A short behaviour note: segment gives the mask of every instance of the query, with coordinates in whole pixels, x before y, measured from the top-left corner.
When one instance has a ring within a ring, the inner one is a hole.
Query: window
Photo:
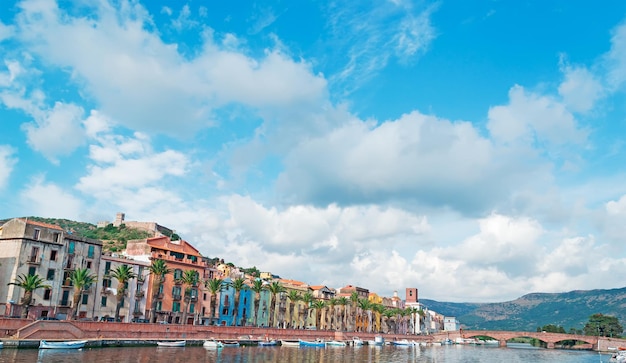
[[[108,260],[105,264],[105,274],[108,274],[111,268],[111,262],[109,261]]]
[[[31,275],[35,275],[36,273],[36,268],[35,266],[31,266],[30,268],[29,266],[28,274]]]
[[[51,296],[51,289],[46,289],[45,288],[44,293],[43,299],[46,300],[50,300]]]
[[[183,273],[181,269],[176,269],[174,272],[174,279],[177,280],[182,278]]]
[[[61,242],[60,241],[60,233],[56,232],[54,233],[53,234],[53,241],[57,243]]]
[[[92,265],[92,261],[87,261],[86,268],[90,269]]]
[[[189,311],[190,313],[194,313],[195,304],[191,303],[189,306]]]
[[[47,273],[47,278],[45,279],[50,280],[54,280],[55,272],[55,270],[53,269],[49,269]]]
[[[157,311],[161,311],[162,309],[162,302],[160,301],[158,301],[156,305],[156,309]]]
[[[88,248],[88,253],[87,257],[89,258],[93,258],[94,256],[94,247],[93,245],[89,245]]]
[[[196,299],[198,295],[198,290],[196,289],[191,289],[190,295],[192,299]]]
[[[101,299],[101,306],[105,307],[107,304],[107,296],[102,296]]]
[[[181,295],[181,287],[179,286],[174,286],[172,290],[172,295],[179,295],[177,296]]]
[[[161,285],[163,284],[159,285],[158,294],[163,294],[163,285]]]
[[[51,250],[50,253],[50,260],[52,261],[56,261],[57,257],[57,251],[55,250]]]
[[[29,259],[29,262],[38,262],[39,248],[37,247],[32,247],[31,252]]]
[[[84,294],[83,293],[82,298],[81,304],[85,305],[88,304],[88,300],[89,296],[88,294]]]
[[[39,240],[40,236],[40,230],[38,229],[34,229],[33,239],[35,240]]]
[[[205,292],[203,295],[203,299],[205,302],[207,298],[207,294]]]
[[[180,303],[178,302],[173,302],[173,304],[172,311],[175,312],[179,312],[180,310]]]
[[[106,288],[111,287],[111,280],[109,279],[103,279],[103,288]]]
[[[68,247],[68,253],[70,254],[74,254],[75,252],[75,243],[74,241],[70,241]]]

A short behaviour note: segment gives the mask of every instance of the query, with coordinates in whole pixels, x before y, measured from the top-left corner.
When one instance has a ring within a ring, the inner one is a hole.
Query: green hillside
[[[539,327],[550,324],[563,327],[568,332],[570,328],[581,329],[592,314],[597,313],[616,317],[622,324],[626,323],[626,287],[621,289],[573,291],[561,293],[534,293],[525,295],[513,301],[498,303],[454,303],[438,302],[433,300],[421,299],[419,300],[430,309],[447,316],[455,316],[466,329],[476,330],[480,329],[495,330],[534,331]]]

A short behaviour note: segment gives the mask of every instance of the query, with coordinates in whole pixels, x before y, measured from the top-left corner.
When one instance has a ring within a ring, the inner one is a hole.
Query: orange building
[[[165,276],[165,282],[160,285],[157,297],[156,308],[157,320],[170,323],[197,324],[203,324],[208,318],[210,299],[207,298],[202,281],[212,277],[213,270],[195,247],[183,240],[172,241],[169,237],[163,236],[139,240],[132,240],[127,243],[126,255],[139,259],[145,258],[149,260],[160,259],[165,261],[172,273]],[[198,277],[198,283],[192,286],[183,286],[180,280],[186,270],[192,270],[196,272]],[[155,277],[150,275],[146,306],[151,308],[153,299],[153,282]],[[189,294],[185,294],[187,290]]]

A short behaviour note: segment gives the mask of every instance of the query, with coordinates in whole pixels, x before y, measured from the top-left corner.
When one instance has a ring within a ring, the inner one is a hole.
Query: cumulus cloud
[[[608,53],[604,55],[605,61],[605,65],[607,72],[607,82],[611,89],[615,90],[623,85],[626,80],[626,23],[623,23],[614,29],[611,39],[611,47]]]
[[[545,143],[552,145],[573,144],[582,144],[586,139],[587,132],[579,128],[574,117],[563,104],[551,97],[529,92],[520,86],[513,86],[509,92],[509,104],[491,107],[488,113],[488,122],[487,127],[491,135],[496,141],[509,144],[520,143],[531,145]]]
[[[77,197],[54,183],[46,182],[42,175],[33,179],[20,193],[21,206],[24,215],[34,215],[43,217],[58,218],[65,218],[75,220],[81,220],[83,208],[82,201]]]
[[[47,158],[54,163],[58,163],[58,156],[68,155],[84,142],[84,131],[82,127],[82,121],[83,109],[75,105],[57,102],[51,110],[43,111],[40,116],[35,118],[35,123],[25,123],[22,128],[26,132],[28,145],[33,149],[40,152]]]
[[[596,79],[595,75],[587,69],[583,67],[579,67],[565,66],[563,70],[565,78],[558,88],[558,91],[567,107],[569,109],[576,112],[585,112],[589,111],[594,107],[595,103],[603,94],[604,89],[600,81]]]
[[[0,42],[1,42],[13,36],[14,32],[14,27],[10,25],[7,25],[0,21]]]
[[[13,170],[13,168],[16,164],[18,160],[15,156],[15,150],[11,147],[7,145],[0,145],[0,190],[2,190],[7,184]]]
[[[160,132],[175,135],[185,135],[212,124],[212,111],[231,102],[238,102],[253,107],[299,106],[304,103],[324,97],[326,83],[322,75],[313,75],[308,64],[294,61],[278,50],[268,50],[265,57],[258,61],[245,55],[245,51],[224,50],[215,42],[211,31],[205,32],[202,50],[194,57],[188,58],[180,54],[175,44],[168,44],[161,40],[145,9],[138,4],[122,1],[119,8],[107,2],[99,2],[93,10],[95,15],[91,18],[75,17],[59,9],[54,2],[41,3],[34,1],[25,1],[19,4],[21,11],[18,17],[19,37],[39,56],[51,65],[72,68],[73,80],[93,96],[100,110],[115,120],[122,120],[128,127],[149,132]]]

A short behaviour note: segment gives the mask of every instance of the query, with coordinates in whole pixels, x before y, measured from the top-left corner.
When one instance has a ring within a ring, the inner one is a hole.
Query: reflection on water
[[[575,363],[608,362],[609,356],[591,352],[580,352],[559,350],[512,348],[468,346],[411,347],[396,347],[392,346],[372,347],[366,345],[361,347],[304,348],[292,347],[249,347],[214,349],[206,349],[199,347],[169,348],[145,347],[123,348],[100,348],[76,350],[64,350],[6,349],[0,350],[0,363],[18,362],[63,363],[77,362],[96,363],[130,362],[153,363],[237,362],[246,363],[278,362],[299,363],[328,362],[387,362],[451,363],[472,362],[481,363],[488,362],[562,362]]]

